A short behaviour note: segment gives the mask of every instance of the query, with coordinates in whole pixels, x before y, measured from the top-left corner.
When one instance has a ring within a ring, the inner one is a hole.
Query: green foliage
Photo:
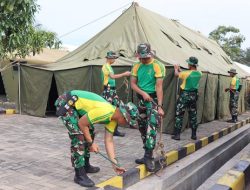
[[[34,14],[38,11],[40,7],[36,4],[36,0],[1,0],[0,5],[0,59],[18,57],[24,57],[33,51],[33,54],[38,53],[42,50],[43,47],[47,47],[51,48],[53,47],[58,48],[61,43],[57,38],[55,33],[39,29],[34,26]]]
[[[247,48],[245,52],[245,56],[244,60],[250,63],[250,48]]]
[[[243,49],[242,51],[242,55],[241,56],[237,61],[248,66],[250,66],[250,48],[248,48],[244,51]]]
[[[33,55],[34,55],[39,52],[40,52],[43,47],[52,48],[56,48],[56,49],[60,48],[61,42],[62,41],[58,40],[56,33],[48,31],[41,29],[33,28],[33,29],[30,34],[31,34],[31,38],[30,45],[32,47],[32,51]]]
[[[218,28],[213,31],[209,34],[209,38],[214,39],[231,58],[233,60],[237,60],[237,59],[241,54],[241,44],[244,42],[245,38],[244,36],[239,33],[240,31],[240,30],[234,27],[230,26],[229,27],[223,26],[219,26]]]

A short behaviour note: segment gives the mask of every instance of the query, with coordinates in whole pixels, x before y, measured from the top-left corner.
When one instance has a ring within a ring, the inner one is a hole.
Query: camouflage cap
[[[130,126],[130,127],[134,128],[138,128],[138,124],[137,120],[139,116],[139,112],[137,108],[132,102],[127,102],[129,103],[125,104],[121,101],[120,102],[119,108],[121,112],[125,118],[127,122]]]
[[[140,58],[147,58],[152,57],[153,54],[151,50],[151,45],[147,43],[142,43],[138,45],[137,50],[137,56]]]
[[[195,66],[198,66],[198,59],[197,58],[192,56],[191,58],[190,56],[188,60],[185,61],[190,65]]]
[[[230,73],[237,74],[236,69],[232,69],[234,68],[230,69],[231,70],[227,72]]]
[[[117,59],[118,57],[118,55],[113,51],[108,51],[106,57],[106,58],[111,59]]]

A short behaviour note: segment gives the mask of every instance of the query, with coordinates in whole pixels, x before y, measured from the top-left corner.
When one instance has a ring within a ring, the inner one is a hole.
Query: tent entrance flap
[[[4,96],[3,95],[5,96],[6,94],[3,82],[1,73],[0,76],[0,96]]]
[[[56,108],[55,108],[54,104],[57,98],[58,98],[58,94],[55,78],[53,74],[50,90],[49,93],[49,95],[47,103],[46,111],[46,115],[55,115]]]

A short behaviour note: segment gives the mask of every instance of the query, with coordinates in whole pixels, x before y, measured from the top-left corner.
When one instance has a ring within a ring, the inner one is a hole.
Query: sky
[[[93,0],[89,1],[85,0],[37,0],[37,4],[40,5],[40,10],[36,15],[36,23],[40,25],[41,24],[43,28],[57,33],[64,46],[68,46],[71,50],[81,45],[99,32],[111,23],[127,8],[131,5],[132,1],[128,0]],[[241,30],[240,32],[246,39],[242,45],[242,50],[250,47],[250,0],[211,0],[207,1],[199,0],[137,0],[140,6],[162,15],[167,18],[177,20],[184,25],[194,30],[199,31],[206,36],[220,25],[229,26],[233,26]],[[84,25],[86,26],[75,32],[72,31]],[[105,17],[95,22],[93,22],[107,14]],[[65,35],[70,32],[71,34]]]

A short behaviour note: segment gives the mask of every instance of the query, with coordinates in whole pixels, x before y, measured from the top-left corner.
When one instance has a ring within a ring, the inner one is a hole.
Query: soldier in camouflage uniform
[[[231,69],[231,70],[227,72],[230,73],[231,78],[232,77],[230,85],[230,88],[226,88],[225,90],[226,92],[230,91],[230,102],[229,107],[232,118],[232,119],[227,122],[236,123],[238,120],[238,106],[239,92],[241,88],[240,81],[238,77],[237,76],[236,77],[237,73],[235,69]]]
[[[139,115],[138,111],[135,105],[130,102],[124,105],[121,100],[119,108],[110,104],[100,96],[90,92],[78,90],[74,90],[63,94],[64,95],[59,96],[55,103],[57,111],[56,113],[68,130],[69,137],[71,141],[71,157],[72,165],[75,169],[75,175],[74,179],[75,183],[85,187],[90,187],[94,186],[94,182],[87,176],[87,173],[96,173],[101,169],[90,165],[90,152],[99,152],[99,147],[94,141],[94,123],[101,123],[105,124],[105,142],[107,154],[114,163],[117,163],[115,156],[113,138],[113,133],[118,123],[122,125],[128,124],[133,127],[137,127],[137,119]],[[119,167],[113,164],[113,168],[116,173],[120,174],[124,172],[124,168]]]
[[[176,112],[174,131],[172,138],[172,139],[176,140],[180,140],[180,135],[182,127],[185,110],[187,107],[189,114],[189,121],[192,132],[191,139],[195,140],[197,139],[196,132],[198,127],[197,120],[197,109],[196,102],[198,98],[198,92],[199,82],[201,78],[202,74],[200,71],[197,71],[198,61],[199,60],[195,57],[191,57],[186,61],[188,64],[189,70],[184,71],[180,72],[180,67],[177,65],[175,65],[175,75],[182,79],[181,90],[180,96],[179,97],[177,101]]]
[[[163,91],[162,86],[165,75],[165,68],[163,64],[157,60],[153,58],[153,54],[151,50],[150,44],[146,43],[138,44],[137,53],[138,57],[140,61],[134,64],[132,69],[131,76],[131,85],[132,89],[136,92],[139,101],[138,108],[140,115],[138,122],[139,126],[139,129],[143,143],[143,147],[145,151],[143,158],[134,160],[138,164],[145,164],[148,171],[152,173],[155,169],[154,162],[153,153],[156,143],[157,129],[161,124],[161,118],[164,114],[163,107]]]
[[[115,61],[118,57],[115,52],[111,51],[110,50],[107,54],[106,58],[107,60],[105,64],[103,65],[102,70],[102,76],[103,90],[102,97],[112,104],[113,105],[118,107],[119,105],[119,98],[116,92],[116,86],[115,79],[118,78],[130,76],[130,72],[129,71],[122,73],[118,74],[114,74],[114,72],[112,67],[111,65],[116,62]],[[114,133],[114,136],[118,136],[122,137],[126,134],[119,131],[118,130],[118,126],[117,126]]]

